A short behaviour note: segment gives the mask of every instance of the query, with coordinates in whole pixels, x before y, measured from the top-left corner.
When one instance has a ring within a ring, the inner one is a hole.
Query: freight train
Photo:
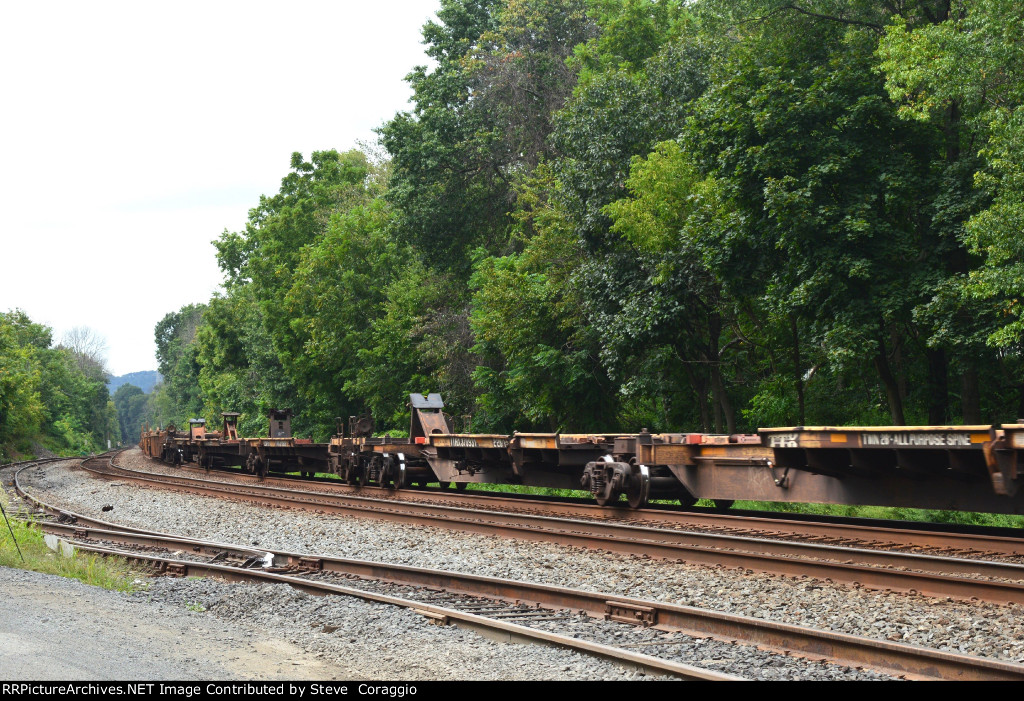
[[[370,416],[349,417],[347,425],[339,418],[336,434],[325,444],[291,436],[291,410],[271,410],[266,438],[239,438],[236,413],[224,413],[222,431],[207,432],[204,419],[192,419],[187,432],[174,429],[144,430],[139,443],[146,455],[174,464],[189,462],[207,468],[233,466],[260,477],[272,472],[336,475],[350,484],[402,489],[436,482],[462,489],[471,483],[535,486],[586,490],[601,505],[640,508],[653,499],[677,500],[686,505],[705,498],[724,508],[736,500],[871,505],[1024,514],[1024,490],[1019,490],[1024,440],[1024,423],[987,426],[801,427],[759,429],[756,434],[652,433],[573,434],[555,433],[471,434],[454,432],[439,394],[410,394],[411,423],[408,437],[374,436],[374,423]]]

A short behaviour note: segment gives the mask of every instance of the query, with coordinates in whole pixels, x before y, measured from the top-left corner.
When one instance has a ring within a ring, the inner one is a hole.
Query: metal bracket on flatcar
[[[772,475],[774,485],[783,489],[788,489],[789,485],[789,474],[790,468],[789,466],[785,467],[781,478],[776,478],[774,470],[775,465],[773,461],[769,459],[765,463]]]
[[[1018,458],[1017,451],[1010,445],[1003,431],[992,430],[993,440],[982,444],[987,467],[994,492],[997,494],[1011,497],[1015,496],[1018,489],[1017,479],[1018,475]]]

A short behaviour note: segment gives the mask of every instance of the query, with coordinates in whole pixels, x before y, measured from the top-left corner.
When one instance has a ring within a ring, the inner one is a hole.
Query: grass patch
[[[912,508],[777,502],[751,501],[738,500],[731,509],[743,510],[873,519],[907,521],[1020,529],[1024,528],[1024,516],[960,511],[929,510]],[[539,495],[565,498],[569,497],[591,498],[591,493],[580,490],[559,489],[516,485],[495,485],[469,482],[467,490],[491,492],[510,492],[520,494]],[[708,499],[699,499],[695,505],[699,507],[715,508],[715,501]],[[678,506],[678,500],[659,500],[651,502]],[[620,505],[625,505],[624,499]]]
[[[76,579],[86,584],[117,591],[130,592],[140,588],[136,583],[138,575],[125,559],[78,553],[73,557],[65,557],[49,549],[45,544],[42,531],[33,523],[10,519],[10,524],[17,542],[17,548],[6,523],[0,522],[0,566],[23,569]],[[0,499],[7,509],[6,494],[0,491]],[[19,554],[18,547],[24,557],[24,562]]]
[[[931,510],[910,508],[777,502],[745,501],[736,501],[734,508],[745,510],[760,510],[773,512],[891,520],[914,521],[936,523],[1007,528],[1024,528],[1024,516],[960,511]]]
[[[591,498],[590,492],[579,490],[552,488],[521,485],[500,485],[484,483],[467,483],[467,490],[476,491],[520,494],[566,498],[574,497],[579,498]]]

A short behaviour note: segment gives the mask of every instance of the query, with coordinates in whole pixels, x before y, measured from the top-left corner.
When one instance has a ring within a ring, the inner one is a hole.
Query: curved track
[[[494,536],[555,543],[713,566],[733,567],[789,576],[807,576],[870,589],[889,590],[945,598],[974,599],[1002,603],[1024,603],[1024,565],[817,544],[653,528],[506,511],[494,511],[448,505],[281,488],[253,483],[237,484],[179,476],[158,475],[109,465],[88,467],[95,474],[194,494],[234,499],[266,505],[448,528]]]
[[[702,511],[652,507],[640,510],[596,505],[589,499],[567,499],[497,492],[458,491],[442,488],[397,491],[375,486],[351,486],[335,479],[274,476],[259,479],[233,469],[206,470],[188,464],[175,469],[202,474],[208,479],[215,475],[250,484],[259,484],[300,490],[437,504],[468,505],[488,510],[510,510],[518,512],[579,518],[596,521],[610,521],[645,527],[694,530],[722,534],[774,539],[789,538],[828,545],[890,550],[975,559],[1024,558],[1024,535],[1009,529],[990,529],[974,527],[953,528],[944,524],[817,517],[795,514],[772,515],[767,512]]]
[[[85,517],[46,506],[49,512],[77,522],[73,525],[47,524],[43,527],[74,541],[77,547],[94,552],[124,555],[179,575],[206,573],[229,578],[252,578],[283,582],[311,591],[345,594],[413,608],[436,622],[456,622],[473,627],[485,626],[511,636],[531,637],[615,658],[651,671],[701,679],[729,679],[726,675],[558,635],[510,622],[548,619],[564,608],[583,611],[594,617],[623,618],[690,635],[723,637],[813,657],[919,678],[960,679],[1024,679],[1024,666],[938,651],[684,607],[574,590],[379,563],[287,553],[274,553],[122,528],[91,519],[102,528],[85,528]],[[366,590],[366,581],[386,582],[403,588],[403,596]],[[338,578],[359,579],[364,585],[357,587],[338,584]],[[253,571],[250,566],[258,561],[268,566]],[[185,553],[170,557],[157,551]]]

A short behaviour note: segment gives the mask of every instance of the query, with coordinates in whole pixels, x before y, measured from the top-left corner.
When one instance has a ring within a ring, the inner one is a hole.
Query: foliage
[[[375,200],[335,216],[323,237],[303,251],[302,259],[295,273],[295,282],[282,301],[288,313],[294,352],[289,355],[288,375],[299,388],[299,398],[310,420],[320,425],[333,425],[333,417],[357,413],[362,407],[347,401],[352,382],[357,381],[363,368],[359,352],[372,346],[373,321],[384,313],[388,288],[412,260],[411,251],[388,236],[389,208],[382,200]]]
[[[10,524],[14,537],[5,524],[0,529],[0,567],[18,568],[76,579],[84,583],[115,591],[130,592],[138,589],[136,573],[131,570],[128,561],[120,558],[77,554],[69,558],[50,550],[45,544],[42,531],[34,523],[11,519]],[[6,496],[0,492],[0,500]]]
[[[198,394],[198,377],[200,368],[196,355],[196,348],[193,342],[203,317],[205,305],[193,304],[184,306],[177,312],[168,313],[155,327],[156,354],[159,372],[163,378],[161,392],[176,409],[173,417],[165,417],[163,424],[175,423],[179,426],[185,426],[188,418],[198,416],[203,405]]]
[[[285,377],[282,366],[274,350],[264,317],[249,285],[229,290],[227,296],[211,298],[203,317],[203,323],[197,330],[194,344],[199,373],[198,387],[203,400],[202,415],[213,425],[219,425],[221,412],[240,412],[239,430],[243,435],[256,436],[266,433],[266,418],[269,408],[295,408],[293,387]]]
[[[915,28],[904,21],[892,23],[879,50],[889,92],[905,116],[928,123],[946,124],[954,117],[961,121],[960,143],[977,149],[984,160],[974,174],[975,185],[989,197],[987,205],[974,212],[966,227],[965,238],[973,253],[982,257],[983,264],[952,282],[962,304],[989,302],[997,317],[988,328],[987,342],[1019,356],[1021,334],[1024,329],[1018,298],[1023,290],[1024,270],[1019,232],[1024,224],[1024,160],[1021,156],[1024,139],[1024,112],[1020,109],[1024,95],[1024,12],[1019,3],[1002,0],[981,0],[975,3],[958,3],[945,21]]]
[[[33,451],[33,443],[44,443],[57,452],[73,454],[85,453],[105,446],[108,438],[117,440],[116,417],[107,391],[102,356],[83,356],[64,346],[52,347],[52,333],[49,328],[32,322],[24,312],[15,310],[0,314],[0,462],[11,460],[15,454]]]
[[[426,53],[435,63],[433,70],[418,65],[407,77],[415,105],[413,112],[398,114],[378,130],[381,142],[391,156],[393,172],[386,196],[396,207],[397,238],[420,249],[431,266],[464,271],[468,264],[467,249],[502,237],[510,192],[501,169],[501,162],[489,148],[485,115],[473,105],[468,65],[484,33],[498,29],[500,0],[442,0],[437,22],[429,21],[423,31]]]
[[[1024,262],[1024,122],[1019,107],[1024,90],[1024,12],[1011,0],[881,2],[870,0],[445,0],[422,34],[431,63],[408,74],[413,105],[379,127],[384,158],[358,151],[294,154],[278,192],[262,197],[240,232],[225,232],[216,243],[226,283],[215,298],[170,314],[157,329],[164,383],[146,403],[162,421],[240,410],[242,433],[259,434],[268,408],[297,408],[296,432],[323,438],[334,430],[334,417],[371,411],[382,430],[402,431],[408,420],[406,392],[442,391],[452,414],[473,414],[475,430],[751,430],[762,424],[997,422],[1024,414]],[[4,390],[23,410],[17,421],[42,425],[30,380]],[[0,352],[13,373],[23,373],[24,344]]]
[[[150,423],[157,425],[158,421],[151,421],[153,410],[150,404],[150,395],[143,393],[142,389],[130,384],[123,384],[114,394],[113,401],[116,409],[121,442],[127,446],[138,441],[144,425]]]

